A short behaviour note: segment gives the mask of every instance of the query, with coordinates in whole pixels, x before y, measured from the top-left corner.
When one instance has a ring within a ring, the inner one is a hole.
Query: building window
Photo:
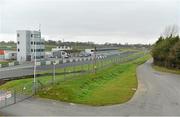
[[[33,34],[31,34],[31,39],[33,36]]]
[[[31,52],[33,52],[33,49],[31,49]]]
[[[20,49],[18,49],[18,52],[20,52]]]
[[[18,43],[19,44],[20,44],[19,40]]]
[[[20,35],[21,34],[17,33],[17,37],[20,37]]]
[[[31,40],[31,45],[33,45],[33,42]]]

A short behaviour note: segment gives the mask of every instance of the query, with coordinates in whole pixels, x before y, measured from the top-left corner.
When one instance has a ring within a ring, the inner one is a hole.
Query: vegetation
[[[2,65],[5,65],[9,63],[8,61],[0,61],[1,66]]]
[[[126,102],[131,99],[131,98],[134,94],[137,88],[136,67],[141,64],[145,62],[151,56],[147,55],[146,56],[133,61],[122,64],[117,64],[112,66],[112,67],[99,71],[95,74],[91,74],[83,75],[78,78],[78,80],[76,79],[66,80],[55,85],[48,87],[45,88],[38,93],[39,98],[40,97],[58,100],[77,103],[92,105],[96,106],[103,105],[108,105],[122,103]]]
[[[51,49],[56,47],[59,46],[65,45],[67,46],[71,46],[73,49],[78,50],[83,50],[87,48],[94,48],[96,46],[98,48],[116,47],[119,48],[123,49],[130,48],[143,48],[141,47],[150,48],[151,46],[152,45],[136,44],[126,44],[108,43],[100,44],[96,44],[92,42],[66,42],[68,41],[64,42],[60,41],[46,40],[45,43],[46,51],[51,51]],[[0,50],[14,50],[15,52],[16,48],[16,43],[12,41],[7,42],[3,41],[1,41],[0,44]]]
[[[180,70],[171,68],[167,68],[154,65],[153,64],[153,68],[158,71],[163,72],[173,73],[176,74],[180,74]]]
[[[180,36],[179,38],[178,34],[174,33],[175,30],[173,26],[172,28],[169,28],[165,30],[166,33],[164,34],[167,36],[163,36],[159,37],[158,41],[154,44],[152,51],[152,55],[154,60],[154,64],[159,66],[163,66],[169,68],[175,68],[180,69]],[[168,30],[169,29],[169,32]]]

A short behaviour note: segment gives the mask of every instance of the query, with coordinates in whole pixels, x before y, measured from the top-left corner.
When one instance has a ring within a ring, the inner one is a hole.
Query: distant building
[[[0,60],[4,60],[5,58],[5,51],[4,50],[0,50]]]
[[[15,51],[10,51],[0,50],[0,60],[16,60],[17,58],[17,52]]]
[[[30,61],[34,61],[35,58],[38,59],[38,60],[43,59],[44,59],[45,55],[45,50],[44,39],[41,38],[41,32],[39,31],[22,30],[18,30],[17,33],[17,61],[21,62]],[[36,57],[35,57],[35,53],[36,53]]]
[[[65,58],[69,57],[69,53],[68,53],[64,51],[59,50],[55,51],[52,51],[53,58]]]
[[[92,54],[94,54],[94,50],[96,49],[85,49],[85,53]]]
[[[55,48],[52,48],[52,54],[54,58],[64,58],[69,57],[70,53],[70,51],[73,49],[69,46],[64,46],[66,45],[62,46],[59,46]]]
[[[17,52],[15,51],[5,51],[5,59],[8,60],[16,60],[17,58]]]
[[[52,51],[62,51],[71,50],[73,49],[69,46],[68,46],[62,45],[64,46],[59,46],[55,48],[52,48]]]

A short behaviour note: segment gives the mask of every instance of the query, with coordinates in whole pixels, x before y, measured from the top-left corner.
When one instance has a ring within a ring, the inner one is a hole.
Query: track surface
[[[109,116],[116,115],[127,115],[125,116],[132,115],[180,115],[180,75],[176,75],[172,74],[158,72],[153,70],[151,67],[151,61],[149,61],[144,64],[138,67],[137,70],[137,75],[139,84],[138,86],[138,90],[130,101],[126,103],[110,106],[99,107],[95,107],[80,105],[66,103],[50,100],[44,99],[40,99],[32,98],[16,104],[8,107],[1,110],[1,113],[5,115],[19,115],[17,116],[24,115],[111,115]]]

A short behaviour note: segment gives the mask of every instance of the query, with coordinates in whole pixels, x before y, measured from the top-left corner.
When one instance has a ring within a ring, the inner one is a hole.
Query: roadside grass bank
[[[171,73],[176,74],[180,74],[180,69],[171,69],[159,66],[156,65],[152,65],[153,69],[157,70],[157,71]]]
[[[96,74],[92,74],[94,73],[79,76],[78,79],[72,79],[63,81],[51,86],[43,88],[42,90],[38,92],[37,97],[46,98],[63,101],[68,102],[98,106],[117,104],[123,103],[126,102],[131,99],[135,92],[138,84],[136,76],[136,70],[137,66],[143,63],[149,59],[151,55],[147,54],[145,56],[129,62],[119,64],[115,64],[108,68],[99,71],[98,70]]]
[[[0,61],[1,66],[2,65],[5,65],[9,63],[8,61]]]

